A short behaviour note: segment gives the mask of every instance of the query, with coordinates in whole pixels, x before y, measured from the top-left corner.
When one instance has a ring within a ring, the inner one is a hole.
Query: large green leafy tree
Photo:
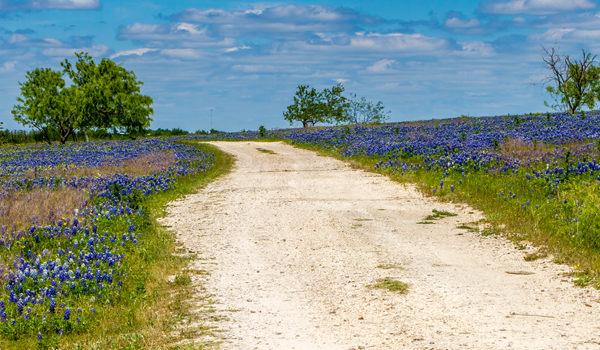
[[[86,53],[76,54],[78,59],[74,67],[67,59],[62,63],[63,71],[71,80],[74,86],[81,92],[80,98],[77,102],[79,110],[79,127],[84,133],[91,128],[107,129],[111,128],[132,135],[142,133],[144,129],[149,127],[152,120],[149,116],[153,114],[151,106],[153,101],[150,96],[140,94],[140,86],[144,84],[137,79],[134,73],[125,69],[111,60],[104,58],[97,65],[91,56]]]
[[[78,126],[76,118],[77,108],[73,103],[76,98],[77,92],[72,88],[66,86],[61,72],[57,72],[47,68],[37,68],[26,73],[27,81],[24,83],[19,83],[21,87],[21,97],[16,98],[20,104],[14,106],[12,113],[16,121],[26,126],[29,126],[39,131],[47,142],[51,144],[50,134],[53,129],[59,132],[61,143],[65,143],[68,138],[75,130]]]
[[[592,56],[589,52],[582,50],[582,59],[576,59],[569,56],[560,56],[556,48],[546,49],[548,48],[542,47],[544,54],[542,58],[547,68],[550,72],[541,83],[546,85],[546,91],[550,94],[554,101],[552,104],[545,102],[545,105],[556,110],[566,111],[572,114],[576,114],[585,106],[592,110],[595,107],[596,101],[600,95],[600,68],[595,63],[596,55]]]
[[[344,112],[346,104],[346,98],[341,95],[344,91],[343,84],[338,84],[330,89],[326,89],[322,92],[318,92],[315,88],[311,88],[307,85],[299,85],[294,98],[294,103],[286,108],[288,109],[283,113],[284,119],[288,121],[292,124],[295,122],[301,122],[304,128],[320,123],[339,123],[343,122],[345,117]]]
[[[97,65],[91,56],[86,53],[75,54],[78,59],[74,66],[67,60],[62,63],[63,71],[59,72],[46,68],[38,68],[26,74],[26,83],[21,83],[21,97],[17,98],[19,104],[15,105],[12,112],[16,121],[39,130],[47,142],[51,142],[49,135],[51,131],[58,131],[60,135],[60,142],[65,143],[70,135],[79,130],[83,132],[87,142],[87,131],[91,129],[111,129],[132,135],[138,134],[150,126],[152,111],[152,97],[140,94],[140,87],[143,83],[137,79],[134,73],[108,59],[103,59]],[[63,75],[67,75],[72,82],[70,86],[66,86]]]

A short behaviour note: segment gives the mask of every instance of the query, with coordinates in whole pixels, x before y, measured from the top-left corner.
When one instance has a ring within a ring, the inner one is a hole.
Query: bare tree
[[[350,99],[348,97],[345,112],[345,118],[349,123],[356,124],[366,124],[380,122],[384,122],[388,117],[389,111],[386,112],[383,103],[380,101],[376,103],[369,101],[364,97],[358,98],[356,94],[350,94]]]
[[[553,105],[546,102],[543,104],[556,110],[567,111],[573,114],[578,113],[584,105],[593,110],[600,90],[600,68],[594,64],[597,56],[590,53],[582,48],[582,58],[578,60],[567,55],[563,56],[559,55],[556,46],[548,49],[542,45],[543,54],[542,59],[545,64],[545,68],[551,72],[542,80],[541,84],[546,86],[546,91],[551,95],[554,100]]]

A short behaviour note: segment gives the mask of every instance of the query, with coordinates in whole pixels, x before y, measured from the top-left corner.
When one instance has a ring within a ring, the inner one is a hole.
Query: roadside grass
[[[387,264],[381,264],[377,266],[377,268],[384,269],[402,269],[402,267],[395,264],[389,263]]]
[[[433,214],[429,215],[423,219],[425,220],[423,221],[427,221],[443,219],[447,217],[453,217],[459,215],[457,214],[446,211],[439,211],[435,209],[432,210]]]
[[[176,254],[177,247],[175,234],[157,223],[156,219],[164,215],[166,204],[184,195],[196,192],[219,176],[228,172],[233,167],[233,157],[209,145],[190,143],[200,148],[213,151],[215,160],[214,165],[206,172],[180,177],[167,191],[144,198],[141,203],[145,215],[137,215],[139,222],[133,222],[139,230],[141,244],[130,249],[127,254],[127,261],[123,269],[127,273],[120,293],[110,303],[97,308],[97,314],[87,319],[82,317],[83,321],[81,330],[61,336],[48,334],[41,342],[32,337],[23,337],[16,339],[0,338],[0,349],[132,349],[205,349],[215,344],[209,340],[202,344],[186,344],[186,340],[196,338],[201,335],[207,335],[209,339],[216,339],[214,329],[202,325],[201,318],[196,327],[182,326],[198,321],[197,318],[213,311],[209,299],[195,300],[192,278],[186,270],[189,262],[194,256]],[[109,229],[116,232],[126,231],[131,222],[120,217],[97,224],[100,232]],[[192,310],[203,309],[199,316]]]
[[[526,255],[524,258],[525,261],[534,261],[540,259],[546,258],[548,256],[546,253],[540,252],[534,252],[536,253],[531,253]]]
[[[400,281],[395,280],[389,277],[384,277],[386,278],[378,279],[376,284],[367,286],[374,289],[386,289],[393,292],[397,292],[401,294],[407,293],[408,289],[408,284]]]
[[[315,151],[321,155],[332,156],[344,161],[354,168],[385,175],[400,183],[415,184],[424,196],[434,197],[443,202],[463,203],[482,212],[486,218],[486,226],[479,231],[482,236],[501,235],[517,244],[523,241],[527,241],[540,248],[556,262],[579,267],[581,274],[591,281],[584,280],[585,284],[600,288],[600,225],[600,186],[597,181],[589,180],[582,176],[570,179],[557,190],[549,187],[539,180],[527,180],[522,173],[530,173],[534,170],[541,171],[541,165],[524,166],[517,172],[510,172],[495,174],[482,171],[452,172],[418,170],[401,173],[375,166],[381,161],[387,161],[387,158],[363,156],[344,157],[336,150],[311,145],[290,143],[295,147]],[[526,154],[524,145],[507,145],[512,151]],[[418,157],[401,159],[416,164],[421,161]],[[430,224],[434,221],[426,220],[419,224]],[[440,188],[440,179],[444,180],[444,187]]]
[[[270,154],[278,154],[272,150],[270,150],[262,148],[256,148],[258,151],[263,153]]]

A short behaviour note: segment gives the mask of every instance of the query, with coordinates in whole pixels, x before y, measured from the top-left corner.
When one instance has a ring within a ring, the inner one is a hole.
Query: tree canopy
[[[289,105],[283,114],[284,118],[292,124],[295,122],[301,122],[304,128],[320,123],[337,124],[346,123],[361,124],[379,122],[384,122],[388,117],[388,113],[381,101],[375,103],[368,101],[365,97],[357,98],[356,94],[350,94],[350,99],[341,95],[346,90],[341,83],[319,93],[315,88],[311,88],[307,85],[299,85],[293,100],[293,104]]]
[[[344,90],[343,84],[338,84],[330,89],[326,89],[322,92],[318,92],[315,88],[311,88],[307,85],[299,85],[294,98],[294,103],[286,108],[288,110],[283,113],[284,119],[288,121],[292,124],[297,121],[302,123],[304,128],[320,123],[338,123],[343,122],[346,98],[341,95]]]
[[[549,49],[542,47],[544,53],[542,57],[546,67],[550,72],[542,81],[543,85],[551,85],[546,87],[546,91],[550,94],[554,101],[552,104],[545,102],[545,105],[556,110],[568,111],[572,114],[578,113],[585,106],[592,110],[595,106],[596,102],[600,95],[600,68],[595,63],[596,55],[592,56],[589,52],[582,50],[582,59],[576,59],[569,56],[562,56],[558,54],[558,50],[554,47]]]
[[[152,100],[150,96],[140,94],[140,86],[144,84],[137,79],[134,73],[106,58],[102,59],[97,65],[88,53],[79,53],[74,67],[66,58],[61,64],[63,71],[54,71],[48,68],[37,68],[26,74],[27,81],[21,84],[21,97],[17,98],[18,104],[11,110],[15,120],[24,125],[33,127],[44,134],[46,141],[50,143],[49,130],[59,131],[61,143],[65,143],[70,135],[74,134],[76,130],[82,131],[87,139],[87,131],[91,129],[110,129],[131,135],[139,134],[149,127],[152,120],[149,116],[153,114]],[[70,78],[71,84],[67,86],[62,76]]]

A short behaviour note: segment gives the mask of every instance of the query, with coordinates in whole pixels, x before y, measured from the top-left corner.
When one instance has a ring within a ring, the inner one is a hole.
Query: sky
[[[390,112],[390,121],[450,118],[462,115],[485,116],[548,111],[543,102],[550,98],[539,83],[547,73],[542,60],[542,47],[558,47],[560,53],[580,57],[582,48],[594,54],[600,53],[600,4],[594,0],[397,0],[363,1],[356,0],[253,2],[235,0],[177,1],[159,0],[127,1],[105,0],[0,0],[0,119],[6,129],[25,129],[14,121],[11,113],[27,71],[40,67],[60,70],[60,61],[75,61],[74,52],[88,52],[97,60],[108,57],[131,71],[143,82],[142,92],[154,98],[153,128],[180,128],[191,131],[212,128],[225,131],[256,130],[262,125],[269,129],[290,127],[281,114],[292,101],[297,85],[309,85],[321,90],[342,82],[348,92],[383,103]]]

